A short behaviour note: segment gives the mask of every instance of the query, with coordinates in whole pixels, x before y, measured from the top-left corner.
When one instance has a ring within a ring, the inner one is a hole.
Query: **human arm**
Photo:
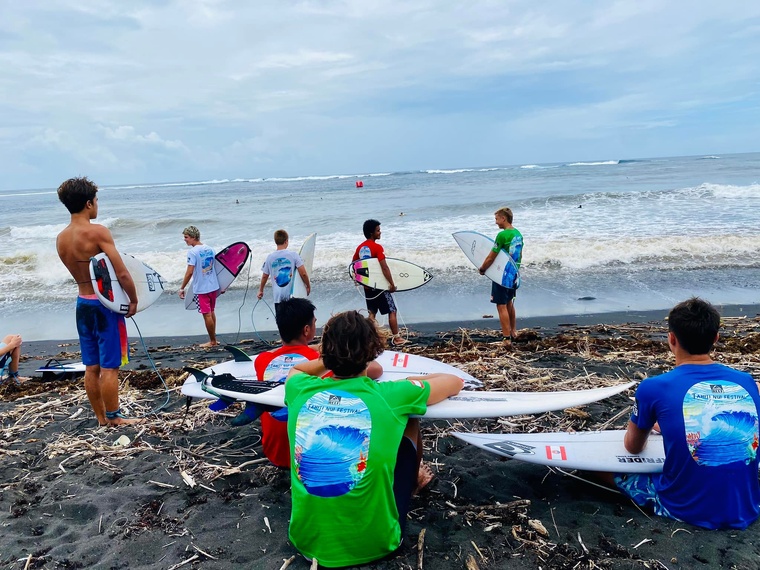
[[[632,422],[629,421],[624,440],[624,445],[627,451],[633,454],[638,454],[645,448],[651,429],[644,430]]]
[[[494,252],[492,249],[486,257],[479,269],[479,274],[484,275],[488,268],[492,265],[498,254],[498,252]]]
[[[302,279],[304,283],[306,289],[307,297],[310,293],[311,289],[309,277],[306,270],[304,265],[302,265],[298,268],[298,272]]]
[[[323,361],[320,357],[319,359],[300,362],[291,368],[288,374],[288,378],[296,374],[303,373],[309,374],[309,375],[321,377],[329,371],[325,366]]]
[[[263,273],[261,281],[259,290],[257,294],[257,299],[262,299],[264,294],[264,289],[269,277],[268,273]]]
[[[185,289],[189,282],[192,277],[194,270],[194,265],[188,265],[183,279],[181,287],[178,292],[180,299],[185,299]]]
[[[383,274],[390,286],[388,290],[391,293],[397,290],[396,286],[393,281],[392,274],[388,265],[385,258],[381,259],[377,258],[381,267]]]
[[[407,380],[419,380],[427,382],[430,387],[430,393],[426,404],[431,405],[442,401],[449,397],[457,395],[461,390],[464,384],[464,380],[456,375],[445,373],[433,373],[428,375],[414,376],[407,377]]]
[[[116,246],[109,230],[102,226],[98,226],[96,231],[98,232],[98,243],[100,250],[107,255],[113,267],[117,279],[120,285],[130,300],[125,318],[128,318],[134,315],[137,309],[137,296],[134,282],[116,248]]]
[[[0,356],[10,353],[22,344],[22,339],[21,335],[17,334],[11,334],[2,339],[2,342],[6,345],[0,348]]]

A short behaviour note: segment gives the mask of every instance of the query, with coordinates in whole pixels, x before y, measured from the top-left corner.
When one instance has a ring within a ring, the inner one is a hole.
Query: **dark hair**
[[[289,343],[299,337],[306,326],[311,325],[314,318],[315,306],[308,299],[293,297],[279,303],[277,307],[276,321],[279,333],[284,343]]]
[[[385,344],[385,338],[374,322],[355,311],[347,311],[333,316],[323,328],[320,351],[326,368],[332,371],[339,378],[346,378],[358,375],[367,367],[368,363],[374,360],[383,352]]]
[[[376,228],[381,225],[380,222],[374,219],[369,219],[364,222],[363,227],[363,233],[365,238],[369,239],[375,231]]]
[[[713,346],[720,327],[720,314],[711,304],[697,297],[693,297],[675,306],[668,315],[668,323],[669,331],[673,332],[682,348],[692,355],[701,355],[709,353]]]
[[[279,229],[274,232],[274,240],[277,245],[282,245],[286,243],[289,239],[288,233],[283,229]]]
[[[98,187],[86,177],[70,178],[64,182],[59,186],[57,191],[59,199],[66,207],[71,214],[79,213],[84,209],[88,201],[94,201],[96,195],[98,191]]]

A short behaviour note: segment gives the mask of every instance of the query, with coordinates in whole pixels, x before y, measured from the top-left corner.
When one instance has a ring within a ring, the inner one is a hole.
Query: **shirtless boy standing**
[[[98,210],[97,186],[85,177],[68,179],[58,187],[58,197],[71,214],[71,222],[57,237],[57,250],[60,258],[78,285],[76,316],[82,359],[86,367],[85,378],[85,390],[100,426],[137,423],[139,419],[129,419],[120,412],[118,390],[118,368],[128,362],[128,348],[125,318],[135,314],[137,306],[137,296],[134,283],[115,247],[110,231],[101,225],[90,222],[97,218]],[[101,304],[96,295],[90,279],[89,266],[90,258],[102,252],[106,253],[114,268],[119,283],[130,299],[128,311],[125,316],[114,312]]]

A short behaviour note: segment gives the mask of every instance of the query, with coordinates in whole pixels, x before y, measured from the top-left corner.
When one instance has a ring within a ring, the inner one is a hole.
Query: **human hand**
[[[17,334],[12,334],[14,335],[10,335],[10,341],[11,342],[7,343],[10,348],[14,349],[21,346],[23,341],[21,335]]]
[[[184,299],[185,297],[185,289],[181,289],[178,291],[178,295],[180,299]]]
[[[257,294],[257,299],[259,299],[259,300],[263,298],[263,291],[260,290]]]
[[[137,302],[130,302],[129,304],[127,313],[125,314],[125,318],[129,318],[136,314],[137,310]]]
[[[395,284],[391,284],[389,290],[389,292],[393,293],[394,292],[398,289],[397,288]]]

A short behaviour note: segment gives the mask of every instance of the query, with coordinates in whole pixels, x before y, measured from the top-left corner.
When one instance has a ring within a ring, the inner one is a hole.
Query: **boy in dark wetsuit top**
[[[126,418],[120,411],[118,391],[118,368],[128,362],[128,350],[125,318],[135,314],[137,306],[137,296],[134,283],[117,250],[109,230],[101,225],[90,222],[97,218],[98,210],[97,186],[85,177],[68,179],[58,187],[58,197],[71,214],[70,224],[58,235],[56,244],[59,257],[77,283],[79,293],[76,310],[77,329],[81,348],[82,360],[86,367],[85,378],[85,389],[92,408],[100,425],[116,425],[134,423],[140,420]],[[97,298],[90,279],[89,268],[90,258],[100,253],[105,253],[112,264],[119,283],[129,298],[130,302],[126,315],[117,314],[103,306]]]

